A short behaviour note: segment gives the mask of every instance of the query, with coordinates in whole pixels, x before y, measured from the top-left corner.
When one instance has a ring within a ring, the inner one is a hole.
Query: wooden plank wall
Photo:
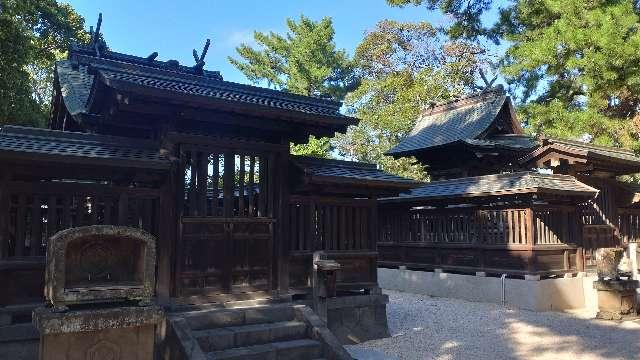
[[[325,251],[330,259],[337,261],[343,266],[338,275],[338,288],[345,290],[370,289],[377,287],[377,254],[376,249],[377,227],[377,205],[375,200],[365,199],[352,199],[311,196],[290,196],[289,208],[290,274],[291,287],[299,289],[309,288],[313,251]]]

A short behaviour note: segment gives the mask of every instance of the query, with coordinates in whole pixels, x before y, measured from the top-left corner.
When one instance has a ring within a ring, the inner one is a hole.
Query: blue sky
[[[247,83],[246,77],[227,62],[227,56],[235,55],[235,47],[243,42],[251,42],[253,30],[282,32],[286,31],[285,18],[290,17],[296,18],[303,14],[316,20],[326,16],[332,17],[336,31],[335,40],[338,48],[345,48],[351,55],[367,30],[371,30],[379,20],[386,19],[405,21],[429,21],[434,24],[439,24],[447,20],[442,14],[429,12],[425,7],[392,8],[383,0],[332,0],[314,1],[302,0],[236,1],[190,0],[176,1],[68,0],[70,4],[85,18],[87,27],[96,24],[98,13],[103,12],[102,33],[112,50],[142,56],[158,51],[160,60],[177,59],[183,64],[190,65],[194,62],[191,53],[194,47],[200,52],[207,37],[213,41],[206,59],[206,69],[219,70],[226,80]]]

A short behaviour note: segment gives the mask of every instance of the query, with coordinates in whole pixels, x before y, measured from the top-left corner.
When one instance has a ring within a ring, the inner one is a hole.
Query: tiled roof
[[[194,73],[192,68],[180,65],[171,66],[169,62],[164,62],[113,52],[106,52],[99,58],[80,48],[74,48],[71,53],[70,59],[58,62],[57,71],[61,87],[68,90],[64,101],[75,111],[86,108],[89,96],[94,75],[110,86],[125,86],[129,89],[153,89],[163,91],[169,96],[189,96],[205,101],[222,101],[256,106],[266,109],[278,109],[296,113],[312,115],[345,125],[357,124],[357,120],[340,113],[341,103],[331,100],[298,95],[270,89],[224,81],[218,72],[206,71],[202,74]]]
[[[640,157],[636,156],[634,152],[630,150],[612,147],[599,146],[579,141],[550,138],[543,138],[540,148],[523,158],[522,161],[527,161],[546,151],[547,149],[552,148],[562,151],[565,151],[587,157],[597,157],[609,160],[617,160],[634,163],[640,166]]]
[[[71,115],[76,115],[85,112],[88,99],[93,82],[94,76],[87,73],[87,66],[80,64],[76,70],[74,70],[70,61],[66,60],[56,62],[56,71],[61,90],[66,107]]]
[[[291,156],[292,162],[302,170],[307,175],[313,178],[320,178],[328,180],[333,179],[340,179],[346,181],[350,181],[386,184],[394,184],[411,187],[415,187],[420,183],[414,180],[390,174],[377,168],[375,164],[327,159],[323,159],[300,156]]]
[[[396,146],[387,152],[390,154],[400,154],[468,139],[475,139],[488,129],[494,121],[508,98],[502,87],[496,89],[472,95],[447,103],[439,105],[424,112],[411,133]]]
[[[69,132],[14,126],[0,127],[0,156],[7,158],[22,158],[37,159],[49,161],[80,162],[118,166],[163,169],[170,167],[170,162],[168,158],[160,154],[159,149],[150,142],[142,140],[90,134]]]
[[[501,148],[516,151],[524,151],[531,150],[539,146],[538,141],[534,138],[526,135],[508,134],[506,135],[496,135],[483,139],[468,139],[462,140],[467,144],[478,147]]]
[[[580,195],[593,198],[599,191],[579,181],[573,176],[552,174],[542,174],[534,172],[520,172],[508,174],[489,175],[474,177],[469,177],[431,182],[398,197],[383,199],[388,202],[395,202],[419,200],[429,200],[464,197],[481,197],[528,193],[563,193],[569,195]]]

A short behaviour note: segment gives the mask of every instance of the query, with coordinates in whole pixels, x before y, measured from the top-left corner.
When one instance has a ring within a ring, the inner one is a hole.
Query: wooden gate
[[[274,250],[276,201],[281,194],[278,190],[275,171],[277,162],[281,159],[280,153],[263,149],[215,148],[190,144],[181,146],[181,159],[183,179],[179,183],[183,196],[180,237],[178,247],[177,296],[234,294],[261,291],[269,291],[273,289],[275,257],[278,252]]]
[[[267,291],[272,288],[272,269],[273,263],[271,253],[273,246],[273,227],[274,223],[272,219],[193,217],[186,217],[182,219],[183,262],[184,267],[180,275],[182,287],[182,295],[204,294],[239,293],[261,291]]]

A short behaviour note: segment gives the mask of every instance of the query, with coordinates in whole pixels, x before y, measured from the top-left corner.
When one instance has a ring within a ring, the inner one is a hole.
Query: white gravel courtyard
[[[435,359],[442,360],[465,359],[547,359],[551,360],[640,359],[640,320],[620,322],[601,321],[590,318],[593,314],[578,313],[536,312],[506,308],[495,304],[478,303],[391,291],[384,291],[390,298],[387,310],[392,337],[347,347],[359,360],[406,359]]]

